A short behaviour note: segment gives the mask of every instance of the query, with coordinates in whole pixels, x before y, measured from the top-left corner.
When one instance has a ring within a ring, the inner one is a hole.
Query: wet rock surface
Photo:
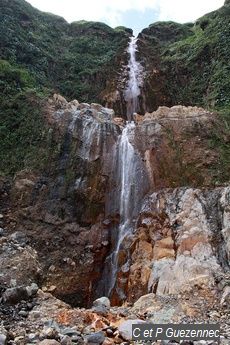
[[[59,141],[60,154],[57,161],[52,168],[51,174],[47,176],[39,176],[27,171],[22,171],[16,175],[8,196],[11,210],[6,209],[6,222],[9,232],[20,229],[27,242],[35,252],[30,254],[28,247],[25,255],[19,248],[17,257],[30,265],[35,264],[33,276],[41,274],[38,278],[33,277],[33,281],[40,280],[45,291],[53,291],[58,296],[75,305],[91,304],[95,297],[92,286],[100,277],[100,273],[103,262],[109,251],[109,238],[108,229],[104,222],[104,209],[106,186],[110,167],[109,158],[111,154],[111,149],[121,131],[119,126],[113,124],[114,111],[97,104],[79,103],[75,101],[68,103],[62,96],[54,95],[47,106],[46,113],[47,120]],[[22,275],[21,281],[32,273],[30,268],[22,267],[21,271]],[[39,251],[39,259],[34,258]],[[13,262],[10,266],[12,271]]]

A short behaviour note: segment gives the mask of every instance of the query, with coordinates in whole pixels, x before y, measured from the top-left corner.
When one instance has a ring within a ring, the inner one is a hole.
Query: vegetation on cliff
[[[139,42],[140,58],[147,71],[143,90],[146,109],[151,111],[162,105],[172,106],[177,104],[199,106],[219,112],[219,120],[210,136],[210,147],[216,149],[219,153],[220,158],[217,164],[213,166],[212,174],[216,183],[220,183],[229,180],[230,132],[230,64],[229,56],[230,38],[230,5],[229,1],[225,1],[225,5],[218,10],[212,12],[198,19],[195,23],[179,24],[172,22],[158,22],[151,25],[139,35]]]
[[[114,29],[102,23],[81,21],[68,24],[63,18],[50,14],[44,13],[34,8],[24,0],[1,0],[0,5],[0,29],[2,34],[0,39],[1,109],[1,120],[0,129],[1,133],[0,170],[5,173],[13,173],[22,168],[34,165],[38,160],[32,156],[41,148],[41,143],[44,139],[45,126],[41,111],[43,100],[47,95],[53,92],[59,92],[68,99],[76,99],[86,102],[102,102],[100,95],[106,87],[108,79],[113,79],[117,72],[116,68],[125,50],[131,30],[121,27]]]
[[[42,116],[41,108],[42,96],[36,88],[36,84],[34,79],[26,69],[16,67],[8,62],[0,59],[0,77],[1,81],[0,86],[0,119],[1,117],[0,130],[1,143],[0,152],[0,172],[11,174],[25,167],[31,167],[41,163],[42,154],[41,148],[44,140],[45,126]]]
[[[230,7],[228,2],[218,10],[208,14],[197,20],[194,25],[190,23],[186,24],[179,24],[171,22],[160,22],[151,25],[140,34],[140,49],[143,53],[141,57],[149,73],[146,79],[145,91],[147,94],[147,106],[151,111],[161,104],[170,105],[180,104],[187,105],[198,105],[211,108],[217,108],[230,107],[230,80],[229,76],[230,68],[229,56],[230,38],[230,25],[229,21],[230,11]],[[159,94],[157,100],[155,94]]]
[[[1,117],[0,132],[2,141],[0,152],[1,172],[14,174],[18,170],[28,167],[36,167],[37,163],[45,162],[50,148],[50,139],[42,114],[42,107],[47,96],[53,92],[59,92],[69,100],[76,98],[80,101],[104,103],[104,96],[117,88],[117,79],[122,61],[126,59],[125,50],[131,30],[124,27],[111,28],[103,23],[80,21],[69,24],[61,17],[39,11],[23,0],[1,0],[0,5],[0,29],[2,33],[0,45],[0,65]],[[161,105],[171,106],[177,104],[201,106],[220,111],[220,120],[210,139],[210,147],[217,148],[220,154],[220,160],[214,168],[217,183],[228,179],[230,145],[229,141],[230,133],[230,66],[228,54],[230,44],[229,1],[226,1],[223,7],[197,20],[195,24],[180,24],[172,22],[158,22],[151,25],[139,35],[139,58],[146,69],[142,105],[143,110],[152,111]]]
[[[2,0],[0,6],[1,13],[0,28],[2,33],[1,38],[1,48],[0,52],[1,58],[28,69],[33,76],[40,87],[45,86],[55,90],[59,92],[69,99],[77,98],[82,101],[100,101],[100,94],[106,86],[106,81],[108,77],[112,78],[116,70],[117,61],[123,52],[130,34],[129,30],[120,28],[117,31],[102,23],[81,21],[69,24],[62,18],[54,15],[41,12],[33,7],[24,0]]]

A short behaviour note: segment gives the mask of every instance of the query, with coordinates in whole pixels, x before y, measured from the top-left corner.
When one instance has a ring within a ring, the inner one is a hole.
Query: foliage
[[[210,173],[215,183],[221,183],[229,181],[230,151],[230,64],[229,56],[230,38],[230,10],[229,1],[225,1],[225,5],[219,9],[208,14],[197,20],[195,24],[179,24],[171,22],[154,23],[142,32],[141,37],[144,43],[140,42],[140,47],[142,51],[142,59],[148,72],[145,82],[145,88],[146,92],[145,96],[150,112],[162,104],[169,106],[180,104],[184,105],[201,106],[219,112],[218,120],[214,125],[209,137],[210,147],[218,153],[219,158],[216,164],[212,165]],[[178,165],[178,172],[180,171],[183,180],[188,177],[186,174],[188,167],[179,164],[183,155],[179,149],[179,146],[175,146],[172,141],[171,146]],[[192,177],[194,172],[190,168]]]
[[[0,172],[4,174],[13,174],[17,171],[26,167],[37,168],[43,168],[48,153],[46,146],[48,138],[48,132],[44,123],[41,110],[42,106],[42,100],[46,94],[35,88],[35,81],[28,71],[22,69],[3,60],[0,60],[0,101],[1,105],[0,112],[0,135],[1,139],[0,154]]]
[[[114,30],[104,23],[81,21],[69,24],[61,17],[39,11],[23,0],[0,0],[0,29],[1,33],[0,42],[0,113],[0,133],[1,137],[0,160],[0,172],[13,174],[18,170],[25,167],[40,168],[45,167],[55,154],[52,143],[52,137],[46,127],[42,114],[42,106],[44,98],[52,92],[59,92],[68,99],[75,99],[86,102],[95,102],[100,101],[100,94],[106,88],[107,79],[113,77],[116,72],[116,65],[127,44],[130,33],[126,30]]]
[[[51,144],[52,138],[43,122],[42,111],[43,100],[51,91],[59,92],[69,99],[91,102],[102,102],[101,95],[108,86],[108,80],[116,80],[117,67],[120,63],[132,31],[123,27],[111,28],[106,24],[95,22],[80,21],[68,24],[63,18],[38,11],[24,0],[0,0],[0,28],[1,32],[0,45],[0,112],[0,127],[1,143],[0,154],[1,172],[12,174],[23,167],[36,167],[37,162],[42,163],[41,167],[47,166],[47,157],[55,154]],[[179,24],[172,22],[153,23],[141,33],[139,57],[145,59],[147,70],[155,72],[146,75],[147,85],[145,89],[147,103],[171,105],[177,104],[192,105],[199,105],[220,110],[220,120],[210,139],[210,145],[220,151],[220,160],[216,172],[216,180],[221,181],[227,180],[229,163],[229,142],[230,100],[230,62],[229,58],[230,36],[230,8],[228,0],[222,8],[204,16],[195,23]],[[179,163],[182,153],[175,148],[175,153]],[[178,171],[184,171],[186,167],[178,165]]]
[[[100,95],[106,86],[106,82],[108,78],[116,73],[116,61],[124,50],[130,34],[125,30],[114,30],[104,23],[81,21],[68,24],[63,18],[38,11],[29,4],[23,0],[1,0],[0,7],[0,26],[1,34],[0,54],[1,58],[28,69],[39,87],[44,86],[61,93],[69,99],[77,98],[78,100],[91,102],[100,101]]]
[[[224,6],[219,10],[206,15],[197,21],[192,29],[193,34],[170,45],[167,49],[162,51],[162,64],[164,64],[168,79],[170,94],[174,99],[174,104],[178,103],[207,106],[211,107],[218,106],[227,107],[230,103],[230,64],[228,55],[230,44],[230,24],[229,19],[230,11],[229,7]]]
[[[164,22],[151,24],[148,29],[143,30],[142,35],[145,42],[141,47],[144,53],[143,61],[149,71],[146,81],[147,85],[147,100],[151,111],[161,104],[164,99],[164,104],[169,106],[177,104],[190,105],[198,105],[206,107],[225,107],[229,106],[230,100],[230,62],[229,58],[230,36],[230,6],[226,4],[218,10],[210,13],[197,20],[195,24],[179,24],[171,22]],[[159,105],[156,101],[150,102],[155,99],[155,93],[160,101]],[[157,73],[150,72],[157,69]]]

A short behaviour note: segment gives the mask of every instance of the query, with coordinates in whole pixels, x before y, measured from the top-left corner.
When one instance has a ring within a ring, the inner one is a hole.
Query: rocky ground
[[[1,345],[10,344],[15,345],[33,344],[54,345],[61,344],[65,345],[76,344],[131,344],[131,327],[132,323],[146,322],[151,323],[220,323],[221,329],[221,344],[226,345],[230,343],[230,290],[228,285],[230,281],[230,276],[224,273],[216,286],[211,290],[203,286],[194,287],[192,292],[163,296],[158,296],[154,293],[150,293],[141,297],[134,303],[125,303],[119,307],[111,307],[109,299],[104,297],[94,301],[91,308],[74,308],[53,296],[44,286],[42,291],[36,283],[39,270],[38,258],[39,254],[28,245],[25,238],[17,233],[9,235],[6,229],[1,228],[0,266],[1,270],[0,281],[0,341]],[[201,342],[193,342],[197,345],[216,344],[213,342]],[[51,290],[56,288],[51,286]]]

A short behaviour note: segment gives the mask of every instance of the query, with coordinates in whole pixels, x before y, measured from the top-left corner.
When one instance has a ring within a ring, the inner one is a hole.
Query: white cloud
[[[183,23],[190,21],[194,21],[206,13],[210,12],[220,7],[224,4],[224,0],[194,0],[190,1],[182,0],[160,0],[158,1],[160,8],[160,15],[159,20],[172,20]]]
[[[100,20],[107,17],[107,21],[113,26],[120,25],[119,21],[122,14],[126,11],[132,9],[143,11],[147,8],[154,8],[158,0],[83,0],[79,1],[75,0],[28,0],[32,5],[42,10],[57,14],[63,16],[66,20],[70,22],[83,19],[88,20]]]
[[[106,20],[111,26],[124,25],[126,24],[120,22],[123,13],[129,10],[135,10],[143,12],[147,9],[159,10],[159,20],[172,20],[180,22],[194,21],[196,19],[206,13],[216,9],[224,4],[224,0],[146,0],[80,0],[82,1],[74,0],[26,0],[41,10],[49,12],[63,16],[66,20],[70,22],[83,19],[88,20],[101,21]]]

